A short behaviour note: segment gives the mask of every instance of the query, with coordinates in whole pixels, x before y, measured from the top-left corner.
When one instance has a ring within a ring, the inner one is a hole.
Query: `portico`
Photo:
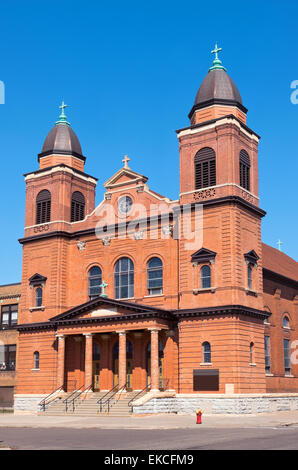
[[[148,385],[155,391],[167,388],[174,389],[173,358],[176,353],[174,327],[170,312],[162,311],[158,312],[151,307],[139,306],[104,298],[98,298],[78,307],[71,315],[68,312],[50,320],[57,322],[56,340],[57,348],[57,388],[61,387],[68,392],[80,388],[89,388],[95,391],[108,391],[114,387],[123,390],[131,391],[142,390]],[[83,314],[87,304],[89,311]],[[131,308],[130,312],[124,311]],[[105,308],[108,304],[110,309]]]

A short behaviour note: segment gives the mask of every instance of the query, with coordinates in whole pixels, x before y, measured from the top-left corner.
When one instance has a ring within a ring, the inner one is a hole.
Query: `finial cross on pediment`
[[[125,155],[123,160],[122,161],[124,164],[124,168],[129,168],[128,165],[129,160],[130,162],[130,158],[126,155]]]

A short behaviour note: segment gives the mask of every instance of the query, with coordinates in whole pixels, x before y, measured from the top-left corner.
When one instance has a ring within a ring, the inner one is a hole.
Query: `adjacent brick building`
[[[78,138],[66,120],[63,103],[61,117],[47,137],[38,158],[40,168],[25,175],[26,187],[25,235],[20,241],[23,245],[22,292],[19,319],[18,383],[15,398],[26,409],[32,408],[44,396],[60,388],[68,392],[77,389],[110,390],[114,385],[131,390],[143,390],[150,382],[152,390],[172,390],[178,394],[244,394],[274,392],[298,392],[298,365],[290,360],[291,348],[297,338],[298,269],[295,260],[261,242],[261,220],[266,214],[259,204],[258,175],[258,145],[260,137],[246,125],[246,109],[236,86],[217,57],[199,90],[189,116],[191,125],[177,131],[180,154],[180,195],[174,202],[150,189],[147,177],[131,169],[125,156],[123,167],[106,182],[104,200],[95,208],[96,178],[85,172],[85,161]]]
[[[18,332],[15,327],[16,327],[18,320],[18,307],[20,299],[21,289],[21,283],[16,284],[2,285],[0,287],[0,311],[1,315],[0,320],[0,408],[11,408],[13,404],[14,389],[16,384],[16,359],[18,339]]]

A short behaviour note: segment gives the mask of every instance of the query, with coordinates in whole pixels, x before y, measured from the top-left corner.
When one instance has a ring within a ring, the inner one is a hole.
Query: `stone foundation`
[[[205,414],[252,414],[273,412],[282,411],[298,410],[298,394],[258,394],[236,395],[229,396],[225,395],[184,395],[178,394],[174,397],[155,397],[138,406],[133,405],[133,414],[173,413],[182,414],[194,414],[196,409],[200,408]]]
[[[37,413],[39,411],[39,407],[38,405],[41,401],[41,400],[47,396],[46,394],[15,394],[14,397],[14,413],[17,414]]]

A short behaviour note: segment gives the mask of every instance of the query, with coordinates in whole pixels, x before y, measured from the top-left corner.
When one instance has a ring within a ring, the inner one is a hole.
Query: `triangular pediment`
[[[40,275],[42,274],[36,273],[34,275],[29,278],[29,284],[32,285],[36,285],[45,283],[47,279],[47,277]]]
[[[214,259],[217,253],[213,251],[209,250],[205,248],[202,248],[200,249],[191,255],[191,259],[194,263],[194,261],[199,262],[208,262]]]
[[[117,316],[121,317],[139,314],[157,314],[166,313],[171,314],[167,311],[159,308],[118,300],[98,296],[97,298],[83,304],[81,304],[63,313],[51,318],[50,321],[61,322],[70,320],[91,319],[105,318]]]
[[[129,168],[121,168],[118,172],[111,177],[104,185],[105,189],[109,189],[120,186],[125,186],[125,185],[134,183],[135,184],[141,183],[145,184],[148,180],[149,179],[145,176],[136,172],[135,172]]]
[[[257,264],[258,259],[259,261],[259,256],[257,254],[254,250],[252,250],[244,254],[244,257],[246,261],[253,264]]]

